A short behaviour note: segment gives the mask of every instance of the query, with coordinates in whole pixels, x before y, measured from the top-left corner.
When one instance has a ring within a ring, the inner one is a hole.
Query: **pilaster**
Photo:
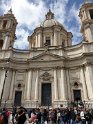
[[[58,100],[58,87],[57,82],[58,84],[57,79],[57,72],[58,71],[54,70],[54,92],[55,96],[54,94],[55,98],[54,100]]]
[[[38,100],[38,69],[37,71],[35,84],[35,100]]]
[[[31,89],[31,83],[32,75],[31,70],[29,70],[28,75],[27,88],[27,100],[30,100],[31,99],[31,95],[30,97],[31,93],[30,95]]]
[[[86,83],[88,92],[88,96],[91,101],[93,98],[93,94],[92,96],[93,92],[93,82],[92,84],[93,80],[93,74],[91,65],[86,65],[85,69],[86,67],[85,73]]]
[[[62,67],[61,71],[61,75],[60,84],[60,90],[61,96],[60,100],[62,101],[66,100],[66,86],[65,88],[66,80],[65,71]]]
[[[54,30],[54,46],[58,45],[57,44],[57,32],[58,31]]]
[[[42,39],[42,34],[43,33],[39,32],[38,37],[38,47],[41,47]]]
[[[91,29],[89,25],[87,24],[85,27],[85,32],[87,36],[87,40],[90,42],[93,42],[93,39]]]
[[[8,70],[7,73],[5,82],[4,91],[2,99],[7,101],[9,99],[9,95],[10,91],[9,88],[10,90],[12,76],[12,71],[10,70]]]
[[[53,46],[53,37],[51,33],[51,46]]]
[[[36,45],[35,43],[36,46],[34,47],[38,47],[38,35],[36,33]]]
[[[81,67],[81,81],[83,88],[83,93],[84,97],[83,95],[84,99],[83,97],[84,100],[88,100],[88,96],[87,91],[86,83],[84,71],[84,67]]]
[[[1,73],[2,77],[1,75],[0,86],[0,99],[2,99],[2,98],[3,93],[2,95],[3,90],[2,92],[3,88],[5,77],[6,70],[2,70]]]
[[[11,72],[13,73],[12,78],[10,89],[12,89],[10,91],[9,100],[12,100],[13,99],[13,95],[14,91],[13,93],[15,81],[15,76],[16,72],[15,71]]]
[[[10,48],[9,47],[10,41],[10,37],[9,33],[7,33],[5,38],[4,43],[2,49],[3,50]]]
[[[67,79],[66,77],[67,85],[67,89],[68,93],[67,91],[68,96],[68,100],[71,100],[71,91],[70,80],[69,69],[66,70],[66,75]]]

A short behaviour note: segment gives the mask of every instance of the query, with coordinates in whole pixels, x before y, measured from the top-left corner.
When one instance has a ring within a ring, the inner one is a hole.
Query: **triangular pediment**
[[[45,61],[58,60],[62,60],[64,58],[58,55],[47,52],[45,52],[40,54],[36,56],[35,55],[32,59],[31,57],[31,60],[38,61]]]

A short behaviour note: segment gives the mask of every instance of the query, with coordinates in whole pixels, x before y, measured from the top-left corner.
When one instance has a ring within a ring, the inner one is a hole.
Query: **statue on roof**
[[[84,0],[84,3],[89,3],[91,1],[89,0]]]
[[[12,9],[10,7],[10,10],[8,10],[7,14],[12,14]]]

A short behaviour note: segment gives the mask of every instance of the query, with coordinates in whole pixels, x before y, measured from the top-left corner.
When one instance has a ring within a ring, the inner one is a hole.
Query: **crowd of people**
[[[93,116],[93,110],[91,109],[84,110],[86,109],[82,107],[80,108],[75,107],[63,108],[54,108],[56,109],[51,108],[47,109],[48,108],[39,108],[27,110],[23,107],[18,108],[14,107],[13,107],[12,111],[10,111],[6,108],[3,108],[1,113],[0,114],[0,124],[92,124]]]

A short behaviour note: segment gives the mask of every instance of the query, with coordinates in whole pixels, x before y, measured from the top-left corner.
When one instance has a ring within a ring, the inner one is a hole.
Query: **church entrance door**
[[[22,91],[16,91],[15,94],[14,105],[17,106],[21,106],[21,103]]]
[[[80,101],[81,99],[81,90],[73,90],[74,96],[74,101]]]
[[[46,83],[42,84],[42,89],[41,93],[42,91],[41,96],[41,105],[44,106],[51,106],[52,102],[51,93],[51,83]]]

